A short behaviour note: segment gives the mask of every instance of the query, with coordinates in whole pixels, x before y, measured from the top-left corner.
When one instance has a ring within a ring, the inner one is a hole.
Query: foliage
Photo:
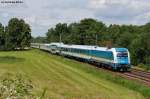
[[[5,44],[5,36],[4,31],[4,27],[0,22],[0,46],[1,44],[0,49],[3,49]]]
[[[50,28],[47,33],[47,39],[51,42],[59,42],[60,38],[59,38],[61,34],[62,38],[62,42],[72,44],[83,44],[81,45],[88,44],[95,44],[96,40],[95,42],[96,34],[97,36],[101,35],[102,32],[106,30],[106,26],[101,22],[97,22],[97,20],[91,19],[83,19],[85,20],[81,20],[80,23],[73,23],[68,26],[67,25],[65,22],[64,24],[58,23],[56,26],[56,28]]]
[[[8,22],[8,26],[5,27],[0,24],[0,47],[1,45],[0,50],[12,50],[19,49],[23,49],[27,47],[30,47],[31,37],[31,31],[30,27],[27,23],[26,24],[24,20],[15,18],[13,18]]]
[[[17,75],[14,77],[13,78],[10,74],[6,74],[7,76],[8,77],[4,76],[3,78],[0,82],[0,99],[38,99],[38,97],[35,97],[32,93],[33,85],[32,85],[30,80],[24,80],[22,76],[21,75]]]
[[[72,23],[67,25],[66,23],[58,23],[55,28],[50,28],[47,33],[47,42],[59,42],[60,38],[59,38],[61,33],[62,37],[62,42],[64,43],[71,44],[92,45],[107,46],[120,47],[124,47],[128,48],[131,53],[132,64],[136,65],[141,63],[145,64],[149,64],[150,50],[150,23],[140,26],[132,25],[121,25],[111,24],[111,25],[107,27],[104,23],[94,19],[88,18],[90,19],[84,19],[82,20],[78,23]]]
[[[150,71],[150,64],[139,64],[138,67],[142,68],[147,71]],[[150,61],[150,60],[149,59],[149,61]]]
[[[55,42],[58,42],[60,40],[60,36],[62,36],[63,39],[67,34],[68,32],[67,24],[65,23],[63,24],[60,23],[56,25],[55,29],[52,28],[48,30],[48,33],[47,33],[47,40],[49,40],[50,42],[54,42],[55,41]],[[66,35],[64,35],[65,33]],[[62,35],[63,34],[63,35]]]
[[[34,43],[47,43],[47,41],[46,37],[42,37],[38,36],[39,37],[32,37],[32,38],[31,42]]]
[[[41,96],[39,97],[33,94],[33,85],[31,81],[32,80],[29,80],[25,79],[22,75],[18,74],[14,76],[12,74],[8,73],[7,73],[0,78],[4,78],[0,81],[0,99],[43,99],[45,95],[47,89],[45,88]]]

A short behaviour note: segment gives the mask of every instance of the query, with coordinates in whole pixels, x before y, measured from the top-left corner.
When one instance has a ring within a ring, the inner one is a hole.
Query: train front
[[[130,55],[128,49],[124,48],[117,48],[115,49],[116,51],[116,62],[117,60],[116,64],[116,68],[121,71],[129,71],[127,70],[131,68],[130,59]]]

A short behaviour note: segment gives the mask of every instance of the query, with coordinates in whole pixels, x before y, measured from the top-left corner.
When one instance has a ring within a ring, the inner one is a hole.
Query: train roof
[[[119,52],[125,51],[129,49],[125,48],[115,48],[116,51]]]
[[[93,50],[97,50],[108,51],[114,51],[112,50],[121,51],[125,51],[128,49],[124,48],[112,48],[108,49],[108,47],[101,47],[97,46],[83,45],[69,45],[62,43],[52,43],[49,45],[55,45],[59,47],[68,48],[81,49]]]
[[[55,43],[50,43],[50,45],[60,46],[65,44],[64,43],[60,43],[54,42]]]
[[[114,48],[109,49],[106,47],[93,46],[85,45],[67,45],[63,44],[65,45],[61,45],[61,47],[66,48],[72,48],[77,49],[81,49],[94,50],[102,50],[106,51],[106,50],[110,51],[114,49]]]

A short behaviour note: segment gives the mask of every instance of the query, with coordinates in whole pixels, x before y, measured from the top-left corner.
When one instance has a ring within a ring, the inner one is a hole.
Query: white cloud
[[[109,24],[113,23],[120,24],[144,24],[150,21],[150,1],[148,0],[22,0],[25,2],[22,4],[12,5],[4,5],[0,4],[0,22],[6,24],[10,18],[14,17],[23,18],[27,23],[31,25],[33,31],[32,34],[33,36],[44,35],[45,32],[47,32],[48,28],[52,27],[56,24],[60,22],[65,22],[69,23],[72,22],[76,22],[84,18],[96,18],[105,23]]]
[[[150,1],[146,0],[90,0],[89,5],[90,8],[94,10],[95,14],[95,15],[97,18],[101,18],[107,22],[107,23],[110,23],[110,21],[114,23],[127,24],[144,24],[145,22],[145,20],[139,20],[139,18],[136,18],[140,16],[141,19],[144,19],[145,15],[150,12]],[[149,21],[150,21],[150,20],[146,20]],[[109,22],[108,21],[109,19]]]

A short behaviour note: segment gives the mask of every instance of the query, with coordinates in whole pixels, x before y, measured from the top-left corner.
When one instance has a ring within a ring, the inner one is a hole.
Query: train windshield
[[[128,57],[128,53],[126,52],[117,52],[117,57]]]

